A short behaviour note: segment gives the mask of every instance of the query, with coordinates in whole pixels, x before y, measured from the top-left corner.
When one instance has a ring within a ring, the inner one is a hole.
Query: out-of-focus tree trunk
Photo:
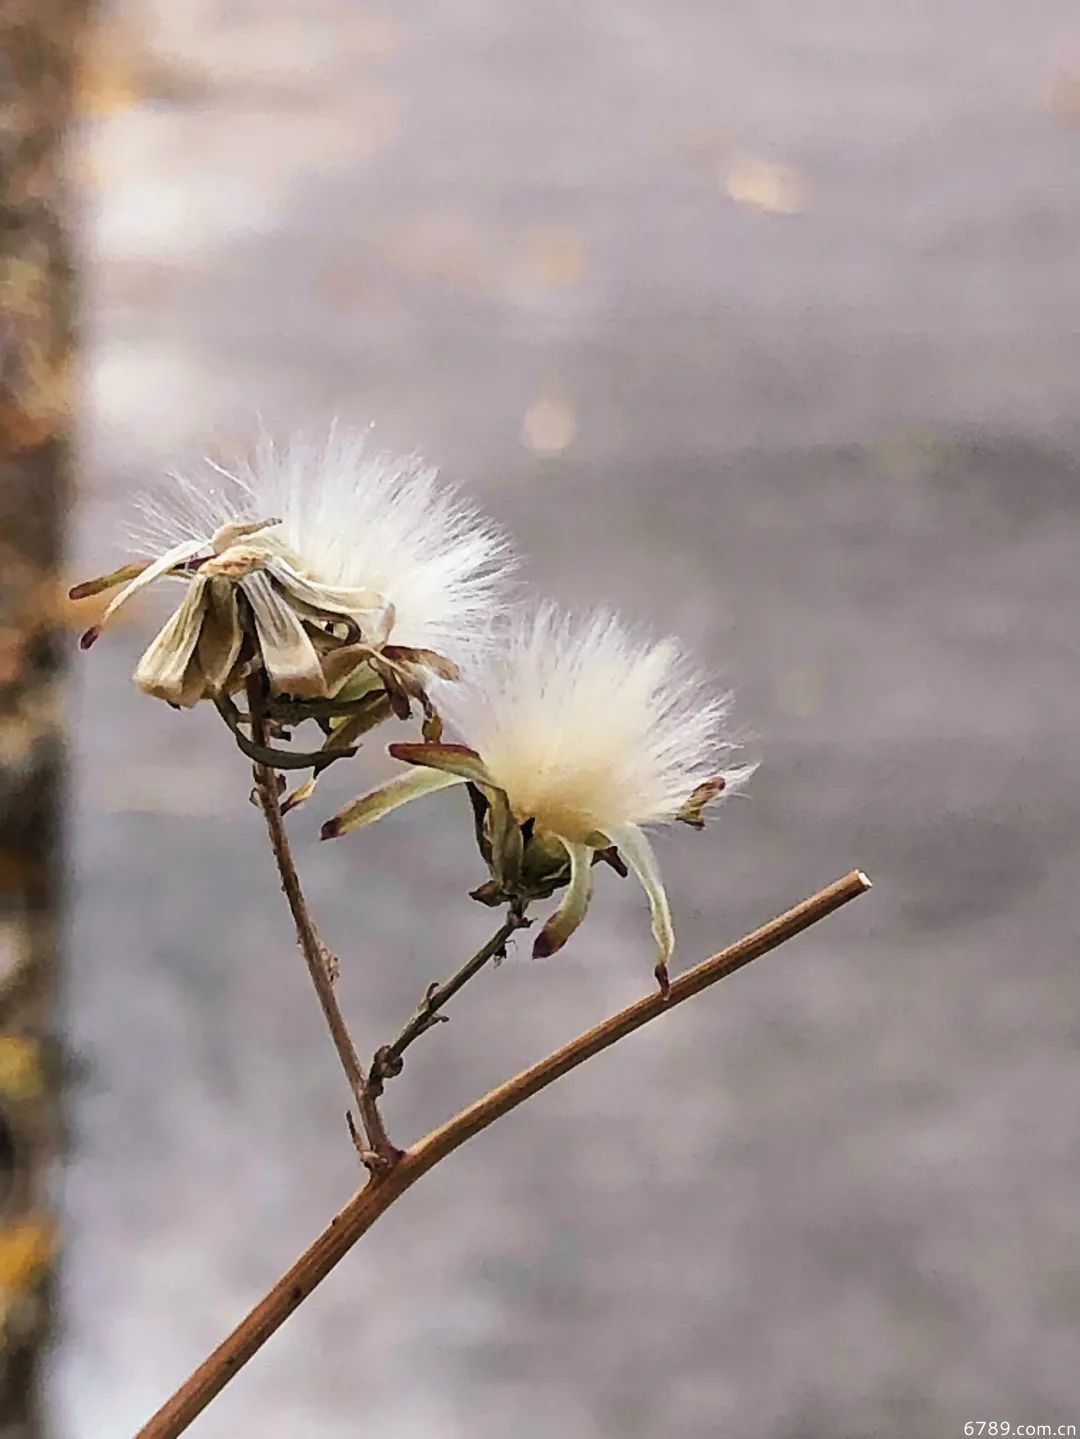
[[[73,106],[77,60],[90,0],[0,0],[0,587],[0,1437],[30,1439],[41,1434],[39,1363],[50,1333],[53,1260],[57,1245],[50,1202],[60,1130],[54,1036],[61,869],[61,804],[64,764],[59,695],[64,660],[56,598],[69,484],[74,291],[65,142]]]

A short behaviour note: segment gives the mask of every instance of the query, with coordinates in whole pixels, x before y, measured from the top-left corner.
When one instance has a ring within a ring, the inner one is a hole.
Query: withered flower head
[[[252,460],[231,473],[211,464],[201,479],[174,478],[173,493],[144,505],[143,544],[157,556],[76,588],[72,596],[85,597],[126,581],[106,610],[102,623],[83,636],[84,648],[135,594],[165,576],[187,585],[185,598],[140,660],[134,679],[143,691],[182,707],[233,693],[253,669],[263,669],[270,694],[295,699],[358,698],[384,683],[395,708],[407,710],[418,666],[449,676],[455,672],[454,656],[468,654],[487,624],[509,561],[507,547],[500,534],[418,460],[366,453],[366,437],[334,428],[321,445],[298,439],[282,447],[261,439]]]
[[[730,793],[749,778],[751,766],[723,768],[735,748],[724,727],[729,697],[709,695],[676,642],[641,639],[605,611],[574,620],[547,606],[512,623],[502,656],[444,693],[442,709],[466,745],[391,745],[391,754],[417,767],[351,805],[324,828],[327,838],[359,827],[413,797],[451,784],[467,782],[474,797],[481,848],[491,868],[493,882],[476,893],[487,902],[526,902],[568,885],[562,903],[538,937],[533,953],[548,955],[563,945],[584,917],[590,896],[592,866],[599,857],[624,872],[629,865],[647,892],[659,957],[657,971],[663,986],[674,942],[670,910],[656,860],[643,828],[678,819],[700,829],[703,806],[722,792]]]

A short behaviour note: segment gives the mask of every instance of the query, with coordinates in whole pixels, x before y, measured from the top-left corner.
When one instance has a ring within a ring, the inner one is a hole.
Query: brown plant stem
[[[511,909],[507,919],[491,939],[448,980],[431,987],[415,1013],[392,1044],[383,1046],[375,1054],[368,1075],[368,1091],[377,1099],[383,1092],[385,1081],[401,1073],[405,1049],[442,1018],[440,1011],[461,989],[493,959],[505,956],[507,940],[519,929],[529,925],[522,909]]]
[[[370,1179],[275,1286],[139,1432],[135,1439],[176,1439],[344,1257],[381,1214],[431,1168],[501,1117],[603,1050],[826,917],[870,888],[870,881],[860,871],[855,871],[673,980],[667,999],[655,992],[625,1008],[479,1099],[415,1145],[389,1170]]]
[[[334,962],[319,936],[305,898],[288,839],[282,810],[277,773],[264,763],[254,763],[255,794],[266,821],[269,838],[284,893],[296,928],[297,942],[305,960],[333,1042],[356,1103],[364,1138],[356,1132],[351,1115],[347,1116],[353,1139],[361,1158],[373,1174],[391,1167],[403,1154],[389,1138],[377,1106],[377,1097],[371,1090],[333,988],[332,967]],[[267,743],[262,688],[258,678],[248,682],[248,697],[253,741],[262,747]]]

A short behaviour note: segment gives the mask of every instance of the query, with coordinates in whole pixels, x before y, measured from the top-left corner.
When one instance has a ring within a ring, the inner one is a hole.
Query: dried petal
[[[667,965],[674,950],[675,941],[670,908],[659,867],[651,846],[644,832],[637,826],[630,824],[608,829],[608,838],[615,844],[645,890],[650,904],[652,931],[660,957],[655,970],[662,990],[667,991]]]
[[[244,635],[240,620],[235,586],[227,579],[215,577],[209,581],[206,610],[197,648],[197,660],[205,679],[206,689],[213,694],[226,689],[241,652]]]
[[[251,606],[263,661],[273,692],[308,697],[327,697],[327,688],[319,658],[303,625],[279,594],[265,573],[258,571],[245,576],[240,585]]]
[[[566,847],[570,862],[570,882],[559,907],[546,923],[534,942],[533,958],[547,957],[560,950],[585,918],[591,893],[592,881],[592,850],[584,844],[567,843]]]
[[[201,692],[192,696],[192,686],[188,678],[188,669],[199,641],[207,605],[209,582],[203,575],[196,575],[192,581],[182,603],[145,651],[135,671],[134,680],[141,691],[172,704],[188,707],[201,697]]]
[[[302,603],[329,615],[338,615],[349,618],[369,617],[373,630],[378,628],[388,604],[381,595],[369,588],[345,588],[326,586],[305,578],[281,555],[272,555],[266,559],[265,567],[286,594]]]

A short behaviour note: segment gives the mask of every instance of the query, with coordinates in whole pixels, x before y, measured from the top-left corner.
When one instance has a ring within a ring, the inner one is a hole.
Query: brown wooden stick
[[[668,999],[655,992],[627,1007],[473,1103],[413,1147],[385,1174],[376,1174],[222,1344],[199,1367],[137,1435],[135,1439],[176,1439],[333,1269],[382,1213],[431,1168],[498,1119],[601,1051],[819,921],[872,887],[866,875],[856,870],[672,981]]]
[[[284,893],[296,928],[297,942],[303,955],[336,1050],[358,1108],[364,1135],[362,1142],[349,1116],[350,1130],[362,1159],[372,1172],[390,1167],[402,1155],[387,1133],[354,1044],[334,992],[330,956],[317,931],[306,901],[289,843],[280,798],[277,774],[265,764],[254,764],[255,794],[265,818],[269,837]],[[258,745],[266,745],[266,727],[262,708],[263,696],[257,680],[249,681],[248,694],[253,738]]]

